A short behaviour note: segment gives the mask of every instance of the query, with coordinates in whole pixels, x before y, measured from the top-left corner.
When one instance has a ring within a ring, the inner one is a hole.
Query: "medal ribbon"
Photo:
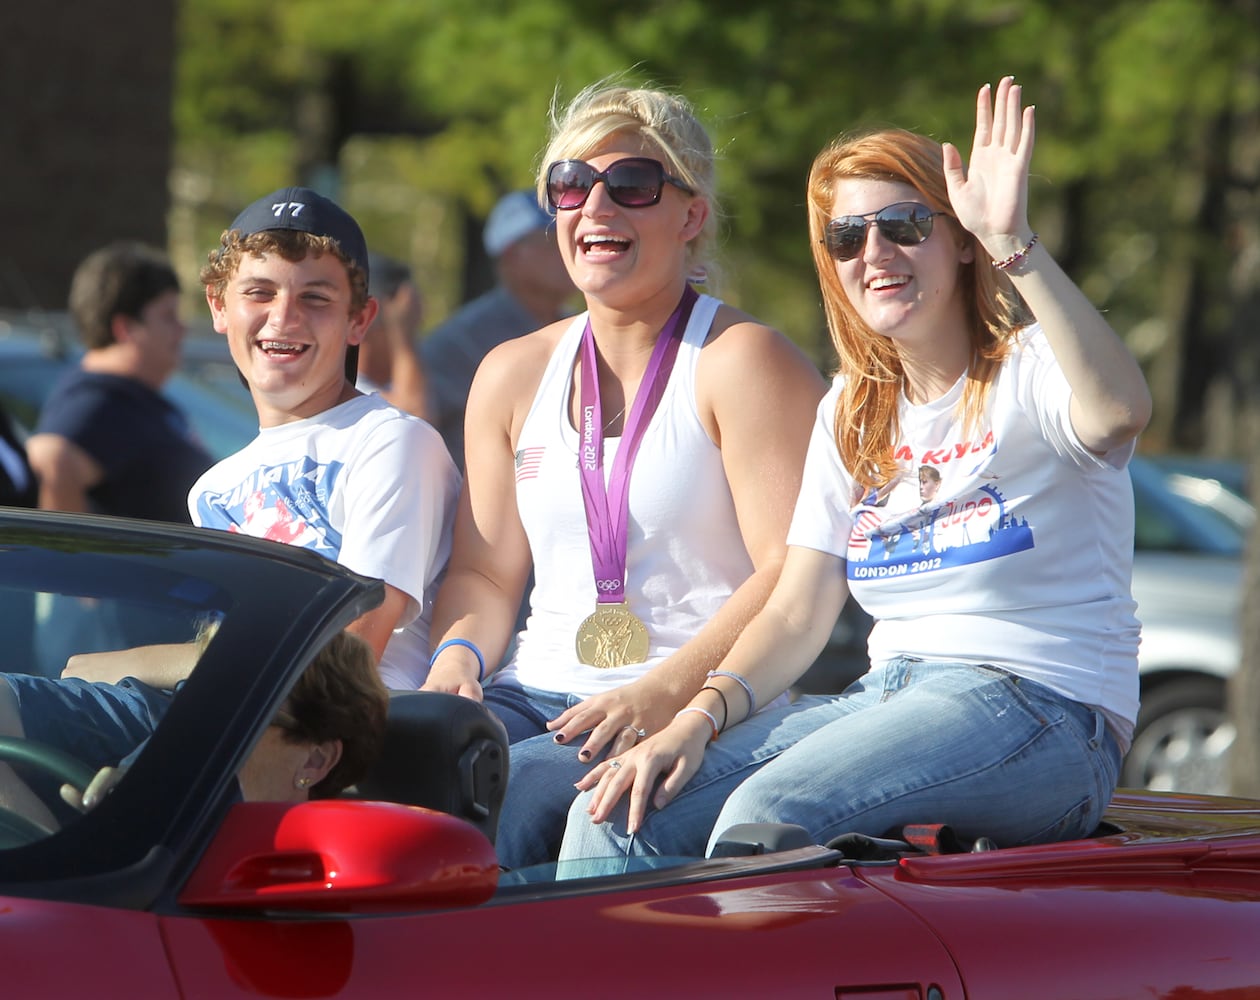
[[[630,472],[647,427],[665,391],[687,323],[698,294],[688,285],[678,306],[659,335],[624,425],[622,441],[614,460],[606,486],[603,474],[603,426],[593,332],[588,317],[581,344],[581,374],[579,404],[581,417],[579,469],[599,604],[625,603],[628,503]]]

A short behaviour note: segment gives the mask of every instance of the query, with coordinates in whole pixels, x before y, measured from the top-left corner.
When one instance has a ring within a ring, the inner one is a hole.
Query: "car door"
[[[9,897],[0,899],[0,955],[4,955],[3,996],[31,1000],[42,998],[91,997],[101,1000],[157,1000],[180,997],[159,932],[158,919],[149,913],[64,902]]]
[[[213,844],[180,896],[181,911],[163,917],[163,934],[183,994],[190,998],[273,996],[371,997],[392,995],[552,997],[567,993],[606,996],[751,996],[842,998],[943,998],[963,996],[954,963],[930,929],[915,915],[836,863],[836,853],[814,847],[763,858],[720,859],[608,877],[493,885],[498,876],[488,841],[467,823],[438,814],[379,802],[296,805],[284,817],[242,804],[229,826],[235,845]],[[335,858],[341,888],[317,878],[297,887],[283,861],[311,857]],[[389,837],[415,845],[399,851],[384,836],[385,822],[401,824]],[[338,824],[355,825],[359,836],[343,838],[331,831]],[[300,818],[317,810],[327,814],[322,821]],[[258,875],[273,871],[273,885]]]

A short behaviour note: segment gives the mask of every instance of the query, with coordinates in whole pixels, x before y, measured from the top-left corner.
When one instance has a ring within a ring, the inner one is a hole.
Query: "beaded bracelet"
[[[712,685],[705,685],[699,690],[704,691],[713,691],[719,696],[724,710],[723,721],[719,731],[724,731],[729,721],[729,706],[726,696],[722,690]]]
[[[461,638],[452,638],[442,642],[432,654],[429,666],[432,668],[441,652],[451,646],[462,646],[472,651],[477,659],[479,666],[478,682],[483,681],[485,674],[485,663],[484,656],[475,644],[468,640]]]
[[[756,712],[756,699],[752,688],[750,684],[743,676],[729,671],[721,670],[713,670],[708,673],[708,678],[719,677],[727,677],[737,682],[743,690],[749,703],[748,717],[752,715]]]
[[[1026,245],[1016,252],[1007,257],[1000,260],[992,260],[992,266],[1001,271],[1006,271],[1025,258],[1037,244],[1039,240],[1039,236],[1035,231]]]
[[[698,706],[688,706],[676,712],[675,719],[685,714],[691,713],[695,713],[704,715],[710,724],[712,731],[710,742],[716,741],[719,735],[719,731],[715,717],[707,710]]]

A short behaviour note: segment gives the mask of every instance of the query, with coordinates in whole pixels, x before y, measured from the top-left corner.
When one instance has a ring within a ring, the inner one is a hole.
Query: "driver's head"
[[[388,694],[379,677],[371,648],[352,633],[340,632],[313,658],[241,770],[240,781],[245,800],[294,800],[332,797],[359,780],[381,750],[385,734]]]

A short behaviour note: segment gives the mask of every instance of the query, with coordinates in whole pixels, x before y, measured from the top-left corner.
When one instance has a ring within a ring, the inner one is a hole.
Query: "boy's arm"
[[[355,634],[366,641],[373,651],[378,663],[394,629],[399,627],[400,621],[411,600],[407,594],[391,585],[385,584],[385,597],[382,604],[361,616],[345,628],[347,631]]]
[[[68,658],[62,677],[75,677],[94,682],[116,683],[129,675],[153,687],[169,690],[191,674],[200,654],[197,643],[177,643],[144,646],[120,650],[76,654]],[[397,627],[410,599],[405,593],[387,584],[385,598],[381,605],[363,615],[348,626],[347,630],[360,636],[371,646],[378,662],[393,631]]]

